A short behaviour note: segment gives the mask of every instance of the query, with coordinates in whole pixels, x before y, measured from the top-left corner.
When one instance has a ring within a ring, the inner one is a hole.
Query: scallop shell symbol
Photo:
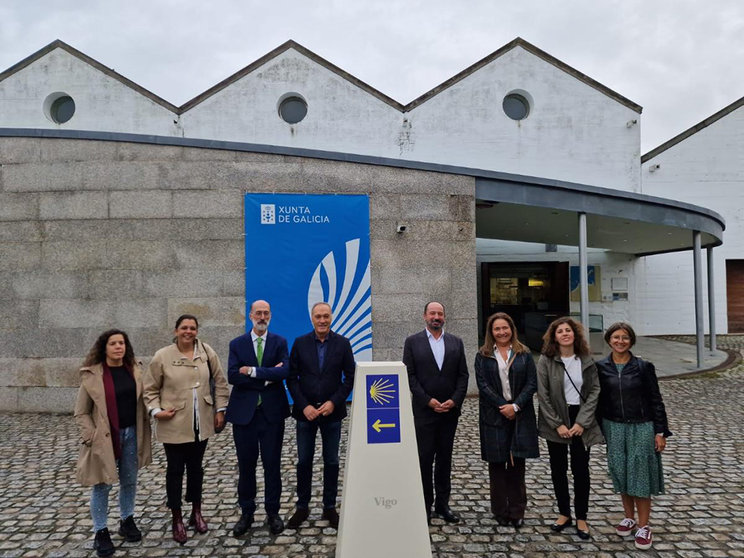
[[[341,256],[331,251],[323,258],[314,271],[308,289],[308,312],[311,313],[312,305],[319,301],[326,301],[331,307],[333,316],[332,331],[349,338],[356,361],[372,361],[371,283],[370,278],[370,257],[360,260],[360,239],[356,238],[345,242],[345,254]],[[339,269],[337,260],[344,265]]]

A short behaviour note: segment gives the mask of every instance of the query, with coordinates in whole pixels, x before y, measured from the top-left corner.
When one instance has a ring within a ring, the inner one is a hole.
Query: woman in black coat
[[[494,313],[487,321],[484,343],[475,357],[475,372],[480,395],[479,415],[481,458],[489,463],[491,510],[499,524],[503,526],[511,524],[517,530],[523,525],[527,499],[525,481],[525,459],[539,457],[538,436],[533,401],[537,386],[535,363],[528,348],[518,341],[516,329],[512,318],[504,313]]]

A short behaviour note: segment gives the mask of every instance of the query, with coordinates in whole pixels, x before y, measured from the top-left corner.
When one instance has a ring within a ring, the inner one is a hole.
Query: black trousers
[[[259,453],[262,461],[264,476],[264,506],[268,515],[274,515],[279,513],[282,487],[281,470],[281,454],[285,425],[284,419],[273,422],[268,421],[262,406],[258,406],[251,423],[247,425],[241,425],[233,424],[233,434],[238,462],[239,475],[238,486],[238,502],[243,514],[253,514],[257,508],[255,502],[257,490],[256,471]]]
[[[514,458],[512,462],[503,463],[489,462],[488,467],[489,471],[490,489],[491,511],[496,518],[509,520],[524,519],[527,502],[527,497],[525,479],[525,458]]]
[[[586,520],[588,511],[588,505],[590,489],[590,479],[589,462],[590,454],[589,449],[584,447],[581,437],[572,437],[570,444],[547,441],[550,462],[551,474],[554,490],[560,514],[571,518],[571,511],[569,489],[567,474],[568,468],[568,454],[570,449],[571,472],[573,476],[574,492],[574,501],[575,519]],[[572,423],[569,427],[573,425],[579,410],[579,405],[569,407],[569,415]]]
[[[440,415],[432,416],[421,419],[421,417],[414,417],[420,466],[426,510],[430,511],[433,503],[436,511],[448,506],[451,490],[451,465],[454,439],[459,417],[446,413]]]
[[[187,502],[200,504],[202,499],[203,471],[202,462],[207,444],[207,440],[176,444],[163,443],[167,461],[166,482],[167,506],[172,509],[180,509],[182,505],[182,495],[184,471],[185,469],[187,477],[186,494],[185,498]]]

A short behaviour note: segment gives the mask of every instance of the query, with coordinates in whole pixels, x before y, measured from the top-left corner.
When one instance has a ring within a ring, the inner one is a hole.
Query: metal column
[[[579,268],[580,290],[580,319],[585,331],[587,339],[589,341],[589,315],[588,292],[588,281],[587,268],[588,264],[587,249],[587,218],[585,213],[578,213],[579,237]]]
[[[716,326],[715,305],[714,282],[714,269],[713,248],[708,246],[707,251],[707,272],[708,294],[709,326],[709,350],[712,352],[716,351]]]
[[[693,247],[694,281],[695,311],[697,366],[700,370],[703,366],[704,334],[703,311],[702,276],[701,271],[701,235],[700,231],[693,231]]]

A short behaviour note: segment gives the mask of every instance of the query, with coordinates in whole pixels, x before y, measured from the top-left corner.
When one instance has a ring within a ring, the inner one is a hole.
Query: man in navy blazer
[[[288,402],[283,381],[289,375],[289,362],[287,342],[284,338],[268,331],[271,314],[269,302],[257,299],[251,306],[249,317],[253,325],[251,331],[232,340],[229,345],[228,380],[233,386],[227,409],[226,420],[233,424],[233,434],[239,466],[238,499],[242,515],[233,528],[233,533],[236,537],[244,534],[253,522],[256,508],[256,468],[259,452],[263,463],[265,486],[265,507],[269,528],[272,534],[283,532],[284,524],[279,514],[282,485],[280,465],[286,417],[290,415]]]
[[[349,340],[331,330],[332,312],[329,304],[320,301],[311,308],[311,319],[314,330],[307,334],[299,337],[294,341],[290,358],[290,374],[287,383],[294,402],[292,415],[297,421],[297,440],[298,452],[297,475],[297,503],[295,512],[288,522],[288,528],[296,529],[309,517],[309,504],[311,493],[313,460],[316,435],[319,429],[322,437],[324,467],[323,478],[323,519],[327,519],[332,527],[337,529],[339,518],[336,508],[339,470],[339,449],[341,433],[341,421],[346,415],[346,400],[352,388],[355,369],[354,357]]]
[[[461,407],[467,392],[468,372],[463,342],[460,338],[443,331],[445,312],[442,303],[431,301],[424,307],[425,330],[405,339],[403,361],[407,368],[409,383],[412,394],[412,404],[427,518],[431,519],[431,508],[434,503],[434,513],[449,523],[459,523],[459,517],[448,507],[451,488],[451,463],[454,439]],[[434,482],[432,484],[432,466]]]

